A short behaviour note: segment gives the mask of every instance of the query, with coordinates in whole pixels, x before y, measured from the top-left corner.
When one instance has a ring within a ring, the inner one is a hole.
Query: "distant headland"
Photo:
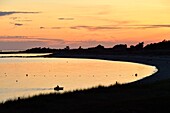
[[[68,46],[62,49],[54,49],[43,47],[38,47],[29,49],[22,51],[17,52],[20,53],[53,53],[59,55],[88,55],[86,54],[91,55],[122,55],[127,54],[144,55],[170,55],[170,40],[163,40],[163,41],[156,43],[151,43],[144,46],[144,42],[141,42],[135,45],[130,45],[132,46],[128,47],[127,44],[119,44],[115,45],[111,48],[106,48],[103,46],[99,44],[98,46],[94,47],[87,48],[83,48],[80,46],[76,49],[72,49]],[[0,52],[0,53],[4,53],[2,52]]]

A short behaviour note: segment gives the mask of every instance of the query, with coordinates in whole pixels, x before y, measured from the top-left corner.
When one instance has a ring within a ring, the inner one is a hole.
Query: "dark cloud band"
[[[14,14],[36,14],[41,12],[29,12],[15,11],[0,11],[0,16],[6,16]]]
[[[18,26],[22,26],[24,25],[20,23],[16,23],[13,25]]]
[[[74,18],[58,18],[58,20],[74,20]]]
[[[85,29],[93,31],[98,30],[107,30],[122,29],[147,29],[162,28],[170,28],[170,24],[166,24],[168,25],[114,25],[110,26],[112,25],[108,26],[87,26],[83,25],[79,26],[71,26],[70,29],[80,30],[81,29]]]

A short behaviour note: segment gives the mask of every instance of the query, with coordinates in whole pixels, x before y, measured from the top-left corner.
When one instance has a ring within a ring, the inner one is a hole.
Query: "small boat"
[[[59,91],[59,90],[63,90],[64,88],[65,87],[61,87],[57,85],[58,86],[54,87],[54,90]]]

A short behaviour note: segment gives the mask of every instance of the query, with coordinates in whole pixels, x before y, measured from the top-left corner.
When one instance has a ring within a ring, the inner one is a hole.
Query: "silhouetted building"
[[[120,51],[125,51],[127,49],[127,45],[125,44],[118,44],[120,45],[115,45],[113,48],[113,50]]]

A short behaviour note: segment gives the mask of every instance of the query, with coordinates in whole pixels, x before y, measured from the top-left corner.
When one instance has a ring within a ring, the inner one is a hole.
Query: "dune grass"
[[[101,86],[94,88],[83,90],[78,90],[71,92],[67,92],[63,94],[55,93],[44,95],[42,94],[34,97],[12,100],[0,104],[0,113],[169,113],[170,111],[169,103],[170,101],[170,80],[163,80],[165,81],[160,81],[155,83],[145,84],[132,83],[128,84],[121,85],[119,84],[106,87]]]

